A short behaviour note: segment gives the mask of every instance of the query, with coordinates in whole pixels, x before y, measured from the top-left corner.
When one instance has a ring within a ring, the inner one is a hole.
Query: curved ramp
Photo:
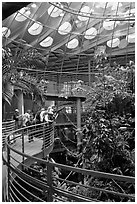
[[[42,159],[43,154],[37,152],[41,151],[47,155],[52,149],[53,145],[54,137],[54,125],[49,126],[51,127],[40,124],[40,127],[28,127],[28,128],[15,131],[13,137],[11,137],[12,132],[6,139],[6,152],[7,153],[3,152],[3,160],[7,168],[7,173],[4,187],[3,188],[3,202],[59,202],[61,201],[66,202],[100,202],[97,197],[94,196],[94,192],[98,195],[103,192],[104,194],[111,195],[135,202],[135,195],[127,192],[116,191],[99,187],[91,186],[84,184],[84,178],[89,178],[102,179],[106,182],[110,180],[117,182],[129,183],[129,185],[135,185],[135,178],[133,177],[119,175],[101,172],[74,167],[60,164],[52,162],[47,159]],[[67,171],[69,176],[69,174],[74,174],[82,179],[78,181],[71,181],[66,179],[62,179],[54,172],[59,170],[59,169]],[[34,142],[28,143],[28,135],[32,134],[34,135]],[[92,196],[87,194],[87,192],[92,192],[93,194]],[[16,144],[10,144],[15,140],[16,140]],[[33,161],[33,166],[32,168],[30,161]],[[44,152],[41,149],[43,141],[43,146]],[[79,189],[85,193],[80,193],[78,189]],[[73,188],[68,188],[68,186],[73,186]],[[43,165],[38,166],[38,163]]]

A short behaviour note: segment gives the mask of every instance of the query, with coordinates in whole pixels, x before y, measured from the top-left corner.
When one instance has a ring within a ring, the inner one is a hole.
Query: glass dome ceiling
[[[61,60],[63,55],[63,59],[73,57],[78,55],[83,56],[93,56],[99,46],[105,46],[107,55],[116,56],[120,56],[125,54],[125,49],[128,54],[135,54],[135,2],[35,2],[29,3],[30,3],[3,20],[2,25],[3,46],[11,46],[11,44],[21,45],[25,51],[31,47],[35,48],[45,56],[54,54],[58,55],[57,61]],[[52,65],[55,64],[52,60]]]

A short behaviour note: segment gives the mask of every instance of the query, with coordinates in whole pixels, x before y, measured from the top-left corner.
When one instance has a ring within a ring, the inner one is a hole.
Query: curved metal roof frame
[[[53,73],[61,73],[76,74],[89,73],[89,63],[90,65],[90,70],[94,71],[94,59],[95,51],[101,46],[106,46],[106,53],[111,60],[117,59],[121,64],[125,64],[125,54],[127,60],[134,58],[135,52],[135,44],[133,39],[129,42],[125,43],[125,47],[119,47],[119,43],[124,39],[128,40],[128,36],[129,36],[135,33],[135,23],[134,2],[125,2],[117,3],[117,5],[109,5],[109,2],[104,2],[104,5],[98,2],[54,2],[56,3],[48,2],[35,2],[35,7],[32,7],[33,2],[7,2],[3,2],[2,9],[3,27],[9,29],[11,33],[6,38],[6,30],[4,31],[3,38],[3,46],[8,46],[12,48],[26,50],[30,48],[36,48],[48,61],[44,70]],[[70,32],[70,30],[63,35],[57,31],[64,22],[69,22],[72,27]],[[85,34],[88,29],[94,29],[98,32],[88,34],[92,36],[91,39],[86,38]],[[90,13],[87,13],[81,10],[85,6],[90,7]],[[42,46],[45,40],[50,38],[54,40],[44,45],[48,46]],[[69,42],[74,41],[73,39],[79,43],[75,46]],[[117,45],[113,44],[115,38],[118,38]],[[17,21],[17,15],[21,16],[21,20]],[[52,8],[49,16],[48,10],[52,5]],[[24,8],[26,9],[23,14],[20,8]],[[28,10],[30,11],[30,15],[25,15]],[[28,31],[32,25],[32,33]],[[38,30],[40,25],[42,25],[41,30]],[[107,19],[107,24],[103,24]],[[56,12],[60,10],[59,14],[54,12]],[[109,46],[106,45],[109,40]],[[35,23],[36,27],[33,27]],[[69,44],[69,48],[66,46]],[[114,9],[111,7],[114,6]],[[54,15],[52,16],[53,11]]]

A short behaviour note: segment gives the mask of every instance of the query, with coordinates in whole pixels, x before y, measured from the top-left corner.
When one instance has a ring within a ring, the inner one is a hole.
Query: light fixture
[[[120,42],[119,38],[115,38],[115,39],[107,41],[107,45],[108,47],[112,47],[113,48],[118,46]]]
[[[16,14],[15,20],[21,22],[26,20],[27,18],[28,17],[29,17],[31,13],[29,8],[27,7],[23,7],[23,8],[19,10],[17,16]]]
[[[91,39],[95,38],[96,34],[97,36],[97,32],[96,28],[92,27],[85,32],[85,36],[83,36],[87,39]]]
[[[62,35],[66,35],[67,34],[71,31],[72,27],[70,23],[68,22],[63,23],[60,27],[59,26],[58,33],[60,33]]]
[[[118,47],[121,49],[125,48],[126,46],[127,48],[128,42],[126,38],[124,39],[122,39],[119,44]]]
[[[10,29],[6,27],[2,27],[2,36],[8,38],[11,33]]]
[[[85,17],[88,16],[90,16],[90,7],[88,6],[84,6],[82,9],[81,7],[80,14],[82,14],[78,16],[78,18],[79,20],[84,21],[88,20],[89,18],[90,17]],[[85,16],[81,16],[82,15],[86,15]]]
[[[49,36],[43,40],[40,44],[42,47],[47,47],[51,46],[53,42],[53,38]]]
[[[66,45],[69,49],[73,49],[77,47],[79,43],[78,39],[75,38],[73,39],[66,44]]]
[[[32,35],[37,35],[41,33],[43,28],[43,25],[39,22],[35,22],[28,30],[28,32]]]
[[[56,17],[60,16],[60,15],[62,12],[62,10],[52,5],[48,8],[48,14],[52,17]]]

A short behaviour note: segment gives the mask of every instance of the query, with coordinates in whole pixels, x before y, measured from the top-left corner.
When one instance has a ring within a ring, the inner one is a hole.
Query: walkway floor
[[[41,150],[43,142],[41,139],[36,138],[35,137],[33,142],[28,142],[28,137],[27,134],[24,138],[24,153],[30,156],[36,155],[37,154],[41,152],[43,150]],[[11,156],[13,159],[11,161],[13,165],[18,166],[18,162],[17,161],[21,162],[22,160],[22,156],[21,156],[18,154],[12,151],[11,152]],[[15,143],[14,143],[11,145],[14,149],[19,151],[22,152],[22,140],[21,138],[17,138]],[[4,153],[6,157],[6,150]],[[15,159],[18,161],[13,160]]]
[[[24,144],[25,150],[24,148],[24,153],[29,155],[32,156],[37,154],[41,152],[43,150],[41,150],[43,142],[41,139],[35,138],[34,137],[34,142],[29,143],[28,141],[28,137],[27,134],[24,138]],[[12,164],[16,167],[18,166],[21,161],[22,163],[22,156],[21,156],[18,154],[12,151],[11,152],[11,157],[15,158],[13,159],[11,159]],[[22,140],[23,139],[19,138],[15,140],[17,141],[11,145],[13,148],[21,152],[22,152]],[[2,165],[2,187],[3,187],[6,181],[6,172],[7,174],[6,168],[7,170],[6,165]],[[3,152],[5,159],[7,156],[6,151]],[[16,159],[17,161],[13,160]]]

